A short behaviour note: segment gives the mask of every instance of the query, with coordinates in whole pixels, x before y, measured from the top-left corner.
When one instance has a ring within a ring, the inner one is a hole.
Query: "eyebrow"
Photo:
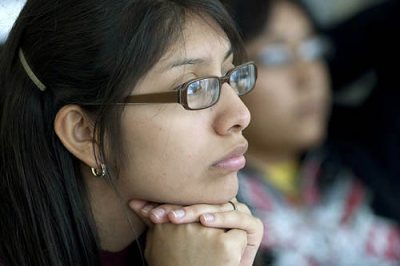
[[[287,42],[288,40],[287,36],[283,35],[281,32],[277,31],[270,31],[266,34],[270,37],[266,38],[272,42],[279,42],[277,43]],[[315,31],[316,30],[311,29],[306,31],[304,36],[300,39],[302,40],[306,40],[315,35],[317,35]]]
[[[168,68],[172,68],[179,67],[187,65],[190,65],[201,64],[205,62],[205,60],[200,58],[184,58],[184,59],[173,62]],[[226,53],[223,61],[227,60],[233,53],[233,49],[231,45],[229,49]]]

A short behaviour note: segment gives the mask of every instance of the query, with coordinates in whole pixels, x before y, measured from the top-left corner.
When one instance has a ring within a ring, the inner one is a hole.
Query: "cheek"
[[[213,144],[209,129],[206,125],[211,123],[207,117],[181,116],[175,119],[173,115],[165,115],[155,118],[129,123],[135,125],[125,131],[124,138],[126,156],[124,166],[120,173],[119,186],[127,199],[138,198],[157,202],[184,203],[206,201],[212,199],[210,195],[218,195],[216,191],[211,191],[213,179],[209,172],[209,168],[212,162],[209,157],[212,152],[210,148]],[[223,186],[217,185],[216,189],[221,190]]]
[[[332,91],[330,85],[330,77],[327,69],[325,64],[321,62],[321,63],[315,65],[312,73],[313,77],[311,85],[312,85],[314,94],[313,96],[319,100],[321,105],[325,107],[321,111],[321,115],[326,121],[328,118],[330,113],[332,96]]]
[[[245,104],[248,105],[252,118],[250,125],[245,131],[245,135],[248,139],[251,145],[255,143],[267,146],[274,142],[280,141],[281,139],[285,139],[288,132],[293,132],[295,113],[293,110],[294,104],[290,101],[289,92],[285,92],[284,90],[277,91],[276,88],[268,87],[263,88],[259,88],[258,92],[253,94],[245,100]],[[270,91],[260,91],[262,90],[272,90]]]
[[[251,113],[252,117],[252,122],[253,124],[262,122],[273,123],[277,120],[288,120],[290,117],[297,100],[298,100],[298,96],[288,81],[287,75],[283,75],[278,72],[268,73],[260,73],[260,77],[257,81],[257,85],[253,92],[243,98]]]
[[[331,93],[330,82],[330,78],[328,70],[325,63],[321,62],[317,62],[314,67],[312,71],[312,75],[313,79],[312,78],[313,83],[316,88],[320,93],[322,95],[326,98],[330,98]]]
[[[193,143],[193,139],[201,140],[200,136],[196,136],[197,132],[188,132],[185,128],[181,128],[176,124],[170,121],[161,123],[151,120],[151,123],[144,123],[132,129],[128,135],[124,138],[127,166],[135,176],[144,175],[151,177],[156,173],[161,178],[172,176],[171,172],[174,171],[176,175],[186,170],[180,165],[192,165],[196,155],[192,150],[193,145],[200,142]]]
[[[158,138],[155,135],[147,145],[136,145],[132,143],[126,147],[130,149],[126,170],[120,177],[130,185],[126,186],[130,197],[137,195],[139,198],[149,199],[156,201],[157,197],[164,198],[163,192],[175,191],[179,184],[186,183],[186,179],[191,177],[188,169],[192,169],[196,166],[192,161],[196,161],[194,154],[190,153],[183,143],[174,141],[170,138],[167,142],[165,138]],[[200,171],[197,166],[196,172]]]

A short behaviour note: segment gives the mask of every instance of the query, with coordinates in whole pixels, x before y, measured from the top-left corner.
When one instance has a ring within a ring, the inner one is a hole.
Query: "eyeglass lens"
[[[219,80],[216,78],[206,78],[208,79],[203,79],[195,81],[189,84],[187,88],[187,103],[190,109],[201,109],[212,105],[217,102],[219,97],[219,93],[220,93],[218,89],[219,85]]]
[[[314,37],[306,40],[299,44],[294,50],[286,44],[272,44],[265,47],[258,56],[258,60],[261,65],[268,66],[282,66],[287,65],[293,63],[296,57],[308,62],[320,59],[327,53],[329,49],[329,45],[326,40],[320,37]]]
[[[186,88],[187,90],[186,96],[187,98],[187,104],[190,109],[201,109],[206,108],[211,106],[217,102],[219,98],[222,85],[220,78],[214,77],[207,78],[193,81],[188,84]],[[256,78],[256,69],[254,64],[250,63],[241,65],[233,69],[227,74],[229,78],[228,82],[235,91],[240,96],[245,94],[252,90],[255,84]]]

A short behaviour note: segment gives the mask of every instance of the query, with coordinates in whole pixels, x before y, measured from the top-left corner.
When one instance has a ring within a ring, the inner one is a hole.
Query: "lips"
[[[244,167],[246,163],[246,159],[245,159],[244,155],[247,150],[248,146],[247,142],[246,142],[242,144],[241,144],[236,147],[230,152],[220,160],[213,164],[214,167],[219,168],[223,170],[230,171],[238,171]]]

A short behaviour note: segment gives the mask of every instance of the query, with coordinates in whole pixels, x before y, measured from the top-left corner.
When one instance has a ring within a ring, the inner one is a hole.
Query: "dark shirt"
[[[143,265],[143,266],[147,265],[144,258],[145,234],[144,234],[136,241],[135,241],[130,245],[124,249],[118,252],[100,251],[100,266],[122,266]]]

